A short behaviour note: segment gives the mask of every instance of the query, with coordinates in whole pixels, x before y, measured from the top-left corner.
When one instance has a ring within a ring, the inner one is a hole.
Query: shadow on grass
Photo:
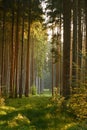
[[[20,129],[21,130],[21,126],[23,130],[29,130],[30,128],[34,130],[35,129],[39,130],[42,129],[44,130],[48,128],[49,126],[49,122],[50,124],[51,119],[46,119],[46,112],[42,110],[34,109],[23,109],[25,110],[16,111],[10,112],[12,113],[8,113],[5,115],[1,115],[0,118],[0,123],[1,121],[0,126],[0,130],[3,129],[9,130],[10,129],[15,130],[19,129],[18,130]]]
[[[20,129],[21,130],[21,126],[23,129],[24,130],[30,130],[28,129],[32,130],[36,129],[37,130],[47,130],[51,128],[61,127],[59,125],[58,127],[58,122],[60,125],[61,120],[60,119],[62,118],[58,117],[59,118],[53,117],[52,113],[50,113],[49,109],[42,107],[38,107],[40,108],[24,108],[13,111],[10,112],[5,115],[1,115],[0,117],[0,121],[2,121],[2,123],[0,125],[0,129],[6,130],[10,129],[10,130],[12,129],[13,130],[17,129],[15,130],[19,129],[18,130]]]

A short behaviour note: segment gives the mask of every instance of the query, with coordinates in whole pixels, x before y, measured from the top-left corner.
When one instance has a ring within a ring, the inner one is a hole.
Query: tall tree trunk
[[[78,44],[77,46],[77,31],[78,17],[78,0],[73,0],[73,37],[72,50],[72,57],[73,55],[72,60],[72,92],[75,87],[76,87],[78,79],[77,72],[78,67],[77,64],[78,66],[77,61],[77,52],[78,54],[77,48]]]
[[[29,93],[30,79],[30,74],[29,76],[30,72],[30,63],[29,65],[30,61],[30,31],[31,17],[31,0],[29,2],[29,6],[28,19],[28,34],[27,47],[27,51],[26,64],[26,77],[25,90],[25,96],[28,97]]]
[[[86,40],[85,38],[86,42],[86,44],[85,42],[86,46],[85,49],[86,53],[86,57],[87,57],[87,5],[86,7],[87,3],[87,0],[85,0],[84,4],[85,3],[84,7],[85,5],[85,18],[86,30]],[[87,60],[86,58],[85,66],[85,81],[87,84]]]
[[[57,94],[58,92],[61,93],[59,92],[60,88],[60,38],[59,40],[60,34],[58,34],[58,27],[57,29],[57,46],[58,56],[58,60],[56,64],[56,82]]]
[[[52,51],[52,69],[51,67],[52,71],[51,69],[52,73],[52,96],[54,96],[54,54],[53,53],[55,52]],[[53,39],[54,35],[54,31],[53,24],[52,25],[52,50],[54,48],[54,37]]]
[[[82,70],[81,70],[82,56],[81,57],[82,53],[82,36],[81,23],[81,0],[78,0],[78,78],[80,83],[81,81],[81,71],[84,71]]]
[[[5,8],[4,6],[3,13],[3,25],[2,32],[3,30],[2,35],[2,48],[1,46],[2,54],[1,53],[2,57],[1,62],[2,60],[1,65],[1,94],[2,96],[2,91],[4,83],[3,81],[4,77],[4,51],[5,37],[5,25],[6,13]]]
[[[54,94],[54,70],[53,57],[53,51],[52,53],[52,97]]]
[[[56,65],[56,87],[58,90],[59,82],[59,62],[57,62]]]
[[[62,73],[63,69],[61,68],[63,68],[62,59],[62,52],[63,54],[62,47],[62,41],[61,43],[62,37],[62,27],[61,29],[62,23],[62,19],[61,15],[63,14],[60,14],[60,26],[59,24],[60,28],[59,26],[60,30],[60,95],[62,95],[62,87],[63,87],[62,83],[63,81],[62,82],[63,78],[62,74],[64,73]],[[61,8],[60,7],[60,9],[61,9]]]
[[[70,49],[71,41],[70,43],[71,39],[71,1],[69,0],[64,1],[66,0],[64,0],[63,3],[63,10],[64,24],[64,36],[63,51],[63,96],[67,98],[70,96]]]
[[[20,24],[19,26],[19,21],[20,13],[19,15],[20,7],[19,9],[20,4],[20,0],[18,0],[17,5],[17,10],[16,23],[16,36],[15,49],[15,72],[16,70],[15,74],[16,72],[15,76],[16,74],[15,79],[15,98],[17,98],[18,84],[17,79],[18,81],[18,57],[19,43],[19,28]]]
[[[22,72],[20,72],[19,83],[19,98],[22,98],[23,88],[22,87],[23,73],[23,51],[24,37],[24,16],[23,14],[22,23],[23,21],[22,26],[22,41],[21,45],[22,43],[21,48],[21,67],[20,65],[21,69],[20,71]],[[24,15],[24,12],[23,13]]]
[[[32,37],[32,41],[31,45],[32,43],[31,48],[31,88],[35,83],[34,80],[35,82],[34,75],[35,77],[34,70],[34,39]]]
[[[11,37],[11,51],[10,55],[11,61],[10,76],[10,93],[9,97],[12,98],[14,95],[14,9],[12,9],[12,26],[11,30],[12,28]]]

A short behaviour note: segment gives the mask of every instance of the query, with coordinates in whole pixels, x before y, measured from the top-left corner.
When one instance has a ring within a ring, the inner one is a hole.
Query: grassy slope
[[[50,98],[49,97],[41,96],[34,96],[29,98],[15,99],[9,99],[6,101],[6,105],[2,107],[0,107],[0,130],[80,130],[80,126],[76,124],[74,120],[66,114],[59,111],[58,110],[56,111],[55,107],[52,106],[50,102]],[[85,130],[87,129],[82,129],[81,127],[81,130]]]

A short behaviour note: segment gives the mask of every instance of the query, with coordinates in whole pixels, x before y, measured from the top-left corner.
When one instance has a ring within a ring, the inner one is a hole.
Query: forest
[[[0,130],[63,130],[87,130],[87,0],[0,0]]]

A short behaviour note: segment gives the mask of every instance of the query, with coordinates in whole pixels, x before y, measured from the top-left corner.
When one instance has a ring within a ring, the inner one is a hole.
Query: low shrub
[[[82,120],[83,119],[87,119],[87,90],[82,88],[83,89],[79,88],[77,88],[79,89],[75,91],[79,93],[77,93],[73,94],[69,100],[69,103],[68,101],[67,106],[70,112],[74,114],[72,115],[75,115],[78,119]]]
[[[31,88],[31,93],[32,95],[36,95],[37,93],[37,89],[35,85],[34,84]]]
[[[50,105],[52,108],[52,113],[53,113],[57,116],[58,113],[62,113],[61,112],[63,109],[63,103],[65,99],[64,97],[58,95],[54,95],[51,99],[50,97]]]
[[[0,98],[0,106],[6,105],[5,104],[5,99],[1,97]]]

